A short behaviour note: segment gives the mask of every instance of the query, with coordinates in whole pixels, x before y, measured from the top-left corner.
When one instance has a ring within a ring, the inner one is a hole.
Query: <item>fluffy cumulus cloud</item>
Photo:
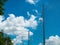
[[[46,45],[60,45],[60,38],[57,34],[56,36],[50,36],[49,39],[46,39],[45,44]],[[43,45],[41,42],[39,45]]]
[[[27,0],[25,1],[31,4],[35,4],[39,2],[41,0]]]
[[[30,36],[34,34],[28,29],[30,28],[34,29],[34,27],[35,29],[38,24],[37,20],[35,20],[36,16],[32,15],[30,17],[28,20],[26,19],[22,16],[17,17],[13,14],[9,14],[9,18],[8,16],[7,19],[4,19],[4,17],[0,16],[0,30],[1,28],[0,32],[1,30],[5,31],[3,32],[9,35],[16,35],[16,39],[15,37],[12,41],[14,44],[15,45],[18,43],[22,43],[22,37],[23,39],[24,40],[28,40],[28,31],[30,34]]]

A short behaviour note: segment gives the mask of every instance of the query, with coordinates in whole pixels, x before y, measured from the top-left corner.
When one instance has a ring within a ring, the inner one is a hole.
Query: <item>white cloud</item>
[[[39,45],[43,45],[41,42]]]
[[[43,18],[41,17],[38,19],[41,21],[43,21]]]
[[[45,45],[60,45],[60,38],[57,34],[56,36],[50,36],[49,39],[46,39]],[[42,43],[38,44],[41,45],[42,45]]]
[[[22,43],[22,39],[21,39],[23,36],[23,40],[28,40],[28,30],[30,34],[30,36],[34,34],[27,28],[33,28],[31,29],[37,28],[35,27],[39,24],[37,24],[37,20],[34,19],[37,18],[33,15],[31,15],[30,19],[27,20],[22,16],[17,17],[13,14],[9,14],[9,16],[6,20],[2,21],[3,19],[2,15],[1,17],[0,15],[0,29],[2,29],[3,29],[4,33],[8,34],[9,35],[16,35],[16,38],[15,38],[11,41],[15,43],[13,44],[16,45],[18,43]],[[0,30],[0,31],[1,31],[2,30]]]
[[[29,16],[32,15],[28,12],[30,11],[27,11],[27,15]]]
[[[31,4],[35,4],[39,2],[41,0],[27,0],[25,1]]]
[[[35,12],[38,14],[39,13],[38,10],[35,9]]]

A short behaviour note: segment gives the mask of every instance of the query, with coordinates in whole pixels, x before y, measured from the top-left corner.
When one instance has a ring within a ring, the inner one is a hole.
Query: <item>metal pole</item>
[[[42,24],[43,28],[42,32],[43,34],[43,45],[45,45],[45,33],[44,22],[45,24],[44,19],[44,3],[42,6],[42,11],[43,23],[42,22],[43,26]]]
[[[23,36],[22,36],[21,40],[22,38],[22,45],[24,45]]]
[[[29,42],[30,41],[29,34],[29,30],[28,33],[28,45],[30,45]]]

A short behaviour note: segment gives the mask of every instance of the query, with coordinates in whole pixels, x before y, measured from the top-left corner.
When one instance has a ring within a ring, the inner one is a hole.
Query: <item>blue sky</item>
[[[46,33],[46,37],[48,37],[52,35],[58,35],[60,36],[60,34],[59,34],[60,32],[59,33],[60,28],[60,18],[59,20],[60,16],[60,11],[59,7],[60,9],[59,3],[60,5],[59,1],[60,2],[59,0],[46,0],[46,3],[49,3],[47,5],[45,4],[46,5],[45,14],[45,24],[46,22],[45,27]],[[50,9],[50,7],[51,7],[51,8]]]
[[[39,45],[39,43],[41,43],[42,42],[42,21],[39,21],[38,19],[41,18],[42,15],[41,11],[42,12],[42,3],[44,3],[45,6],[45,11],[44,12],[45,12],[44,17],[46,18],[44,20],[45,21],[45,34],[46,36],[45,37],[46,37],[46,39],[48,39],[49,40],[50,39],[49,37],[51,37],[51,36],[55,37],[54,40],[56,37],[59,37],[60,38],[59,36],[60,36],[60,6],[59,5],[60,5],[60,0],[37,0],[38,1],[37,3],[33,4],[25,0],[19,0],[17,1],[17,0],[8,0],[8,2],[5,5],[4,8],[5,8],[5,11],[4,12],[5,12],[5,15],[4,16],[6,18],[10,16],[8,14],[14,14],[17,17],[17,16],[22,16],[27,20],[31,17],[31,15],[34,15],[36,17],[37,17],[36,20],[38,22],[38,26],[36,26],[36,29],[33,29],[29,27],[29,29],[30,31],[33,32],[33,36],[30,36],[30,45]],[[25,43],[29,43],[25,40],[23,42]],[[28,11],[30,15],[27,14]],[[49,43],[45,45],[49,45]],[[55,35],[58,35],[58,36],[55,36]],[[11,36],[11,37],[14,37],[14,36]],[[34,0],[35,2],[36,0]],[[35,10],[37,10],[37,12]],[[50,45],[52,45],[51,43]],[[58,43],[57,45],[59,45]],[[49,39],[48,38],[49,38]],[[18,45],[18,44],[17,44]],[[27,44],[26,44],[27,45]],[[40,44],[41,45],[41,44]]]

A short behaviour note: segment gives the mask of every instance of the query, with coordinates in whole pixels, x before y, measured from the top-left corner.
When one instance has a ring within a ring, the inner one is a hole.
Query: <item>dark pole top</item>
[[[44,22],[45,24],[44,19],[44,3],[42,6],[42,13],[43,23],[42,27],[43,25],[43,31],[42,29],[43,37],[43,45],[45,45],[45,26]]]

